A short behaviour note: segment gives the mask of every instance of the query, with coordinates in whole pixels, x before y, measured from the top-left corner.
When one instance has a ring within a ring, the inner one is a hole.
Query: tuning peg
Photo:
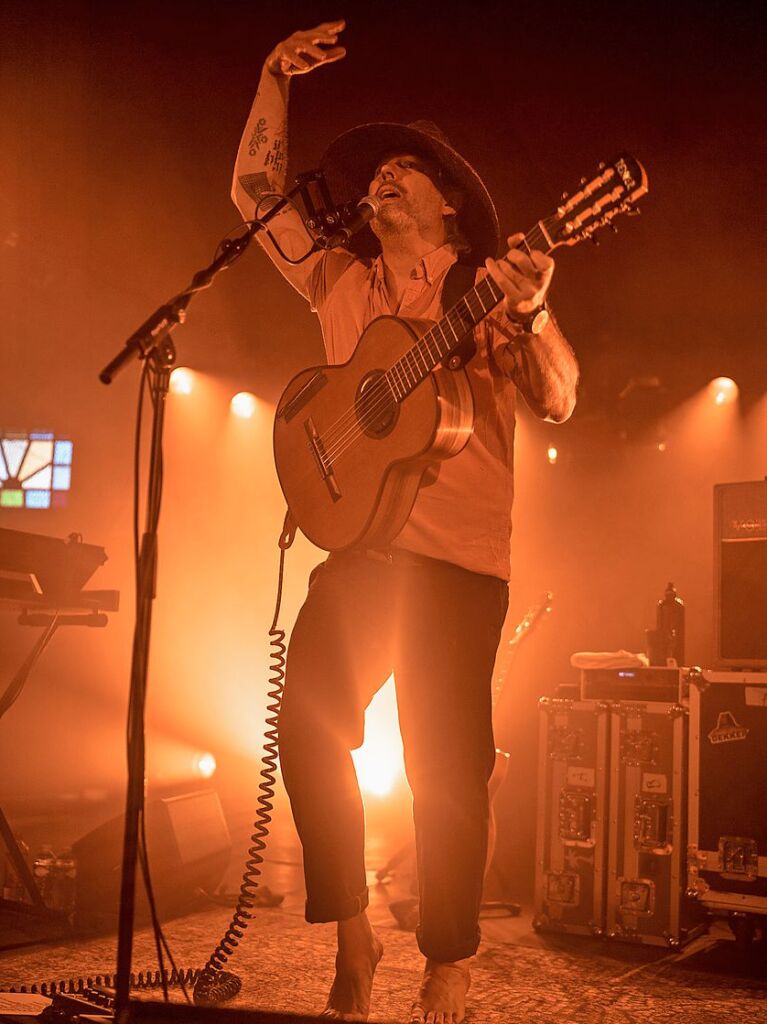
[[[598,164],[598,169],[599,171],[603,171],[606,167],[607,166],[605,162],[603,161]]]
[[[614,223],[610,223],[609,226],[611,230],[615,233],[619,232],[618,231],[618,226]]]
[[[561,200],[562,202],[566,201],[569,197],[569,193],[564,191],[561,195]]]
[[[600,241],[596,234],[591,234],[589,237],[590,241],[596,246],[600,245]]]
[[[641,209],[633,206],[628,209],[627,214],[629,216],[637,216],[641,215]]]

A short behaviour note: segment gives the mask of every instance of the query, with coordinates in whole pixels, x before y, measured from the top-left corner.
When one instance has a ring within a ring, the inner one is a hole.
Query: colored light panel
[[[35,440],[31,439],[23,461],[23,468],[19,473],[19,478],[23,481],[30,481],[38,472],[46,467],[50,468],[53,457],[54,446],[52,440]],[[42,485],[50,488],[50,482]]]
[[[71,470],[70,466],[64,466],[56,465],[53,467],[52,486],[53,490],[64,491],[70,489],[71,479]]]
[[[71,487],[71,466],[73,455],[73,443],[69,440],[56,440],[51,432],[37,432],[0,434],[0,506],[8,508],[27,508],[42,509],[63,504],[63,493],[52,500],[52,491],[65,492]]]
[[[49,508],[51,503],[51,494],[50,490],[28,490],[25,495],[25,503],[27,508]]]
[[[23,490],[43,488],[47,490],[51,490],[52,476],[52,467],[49,463],[42,468],[28,476],[26,474],[26,463],[30,460],[26,459],[24,468],[25,474],[21,480]]]
[[[54,447],[54,464],[59,465],[71,465],[73,452],[73,442],[66,440],[60,440],[55,442]]]
[[[17,477],[20,468],[28,447],[29,443],[26,438],[5,438],[0,443],[5,461],[8,476],[13,477]]]

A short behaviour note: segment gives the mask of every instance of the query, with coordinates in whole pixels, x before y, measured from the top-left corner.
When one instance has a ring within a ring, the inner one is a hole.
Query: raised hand
[[[504,293],[506,311],[512,319],[523,317],[543,304],[554,272],[554,259],[534,249],[529,255],[516,247],[523,238],[524,234],[516,234],[508,237],[509,251],[500,261],[490,259],[486,260],[486,267],[491,276]]]
[[[316,68],[342,59],[346,54],[345,48],[336,45],[339,33],[345,28],[345,20],[323,23],[312,29],[297,31],[276,46],[267,59],[267,68],[275,75],[291,76],[308,73]]]

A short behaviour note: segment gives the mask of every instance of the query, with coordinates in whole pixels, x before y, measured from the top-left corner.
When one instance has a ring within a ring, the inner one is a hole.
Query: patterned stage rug
[[[737,954],[733,943],[720,943],[714,948],[710,940],[698,940],[697,952],[671,955],[662,950],[625,946],[604,946],[597,941],[540,937],[530,932],[513,942],[498,941],[492,936],[484,940],[473,969],[467,1024],[710,1024],[767,1024],[767,950],[764,943],[747,955]],[[229,965],[243,980],[242,993],[227,1006],[309,1014],[320,1012],[332,977],[335,929],[333,925],[307,926],[299,915],[280,909],[259,910]],[[117,941],[111,936],[0,952],[0,989],[55,980],[113,974]],[[420,978],[421,960],[413,936],[382,920],[375,922],[386,948],[376,977],[370,1020],[376,1022],[404,1023]],[[227,911],[217,908],[166,923],[166,933],[179,968],[201,967],[228,922]],[[137,972],[156,968],[152,934],[144,927],[135,936],[133,964]],[[161,997],[156,989],[135,993],[154,999]],[[179,989],[171,989],[173,1002],[183,999]]]

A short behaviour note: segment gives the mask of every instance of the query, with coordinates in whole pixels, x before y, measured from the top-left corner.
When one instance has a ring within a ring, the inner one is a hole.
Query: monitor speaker
[[[714,598],[715,622],[715,668],[767,668],[767,480],[716,485],[714,489],[715,565]]]
[[[158,912],[163,919],[182,913],[199,901],[200,890],[211,891],[218,885],[229,862],[231,851],[231,840],[218,795],[212,789],[147,802],[145,813],[145,825],[149,863]],[[122,815],[106,822],[72,845],[77,865],[75,923],[79,930],[109,930],[117,925],[122,866],[124,819]],[[144,924],[149,918],[143,883],[137,871],[136,902],[136,921]]]

